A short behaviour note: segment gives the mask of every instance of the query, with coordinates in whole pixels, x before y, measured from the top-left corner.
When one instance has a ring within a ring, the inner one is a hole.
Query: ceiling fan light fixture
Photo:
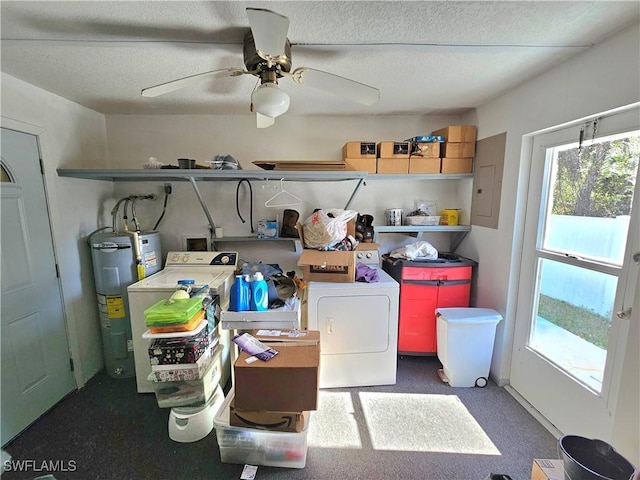
[[[283,114],[288,110],[290,103],[290,98],[288,94],[280,89],[276,83],[262,83],[252,94],[252,102],[254,111],[268,117],[274,118]]]

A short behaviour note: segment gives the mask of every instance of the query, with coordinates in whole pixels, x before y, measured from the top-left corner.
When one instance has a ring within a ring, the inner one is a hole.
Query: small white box
[[[431,216],[421,215],[414,215],[405,217],[405,221],[406,225],[415,226],[428,226],[439,225],[441,216],[437,216],[429,215]]]
[[[306,464],[306,459],[308,447],[307,441],[308,423],[302,431],[297,433],[291,432],[270,431],[230,426],[230,404],[234,396],[234,390],[231,389],[214,419],[214,426],[216,430],[217,442],[219,446],[222,463],[246,464],[292,468],[304,468]]]
[[[258,222],[257,237],[263,239],[267,239],[278,238],[278,220],[259,220]]]

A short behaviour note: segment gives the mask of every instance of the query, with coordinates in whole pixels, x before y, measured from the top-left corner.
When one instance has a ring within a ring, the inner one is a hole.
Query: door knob
[[[637,264],[640,264],[640,250],[639,252],[635,252],[632,257],[634,262]]]
[[[629,308],[624,310],[618,311],[616,312],[616,316],[620,319],[626,319],[630,317],[631,316],[632,308]]]

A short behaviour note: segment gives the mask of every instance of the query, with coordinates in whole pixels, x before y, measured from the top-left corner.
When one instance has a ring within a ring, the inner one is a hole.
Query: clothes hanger
[[[304,202],[300,198],[285,190],[283,185],[284,179],[283,177],[280,181],[280,191],[273,196],[265,202],[265,206],[273,208],[278,207],[285,207],[301,205]]]

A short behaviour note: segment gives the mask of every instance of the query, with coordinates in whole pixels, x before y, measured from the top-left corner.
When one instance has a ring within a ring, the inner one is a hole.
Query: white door
[[[1,270],[1,442],[3,446],[76,387],[71,370],[65,322],[41,169],[37,136],[1,128],[1,163],[2,179],[0,183],[1,207],[1,239],[0,248]]]
[[[630,309],[637,294],[637,265],[632,258],[640,249],[640,228],[638,174],[638,158],[640,154],[640,130],[638,109],[629,112],[611,115],[536,137],[533,144],[517,308],[511,381],[512,386],[561,432],[608,440],[611,434],[612,407],[616,400],[629,325]]]

